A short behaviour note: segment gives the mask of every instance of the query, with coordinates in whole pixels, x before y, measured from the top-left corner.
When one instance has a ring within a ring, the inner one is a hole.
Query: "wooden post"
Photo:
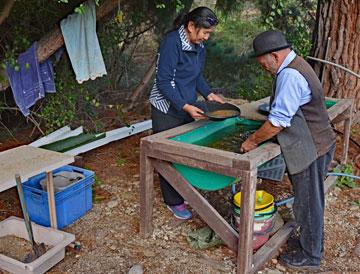
[[[46,172],[47,188],[48,200],[50,219],[51,227],[57,229],[57,222],[56,209],[54,193],[54,189],[52,172]]]
[[[147,147],[144,140],[142,140],[140,145],[141,149],[140,160],[140,234],[145,237],[152,233],[152,224],[153,202],[154,197],[153,192],[153,177],[154,171],[151,158],[146,155]]]
[[[343,148],[342,147],[343,152],[342,156],[341,163],[346,163],[348,155],[348,151],[349,145],[350,134],[352,119],[353,108],[353,104],[351,104],[351,106],[347,109],[345,113],[347,114],[349,118],[348,118],[344,121],[344,125]]]
[[[243,179],[241,187],[241,207],[240,218],[239,235],[239,239],[237,259],[237,274],[241,274],[250,273],[252,268],[253,250],[252,246],[253,238],[253,227],[254,219],[255,199],[256,193],[257,173],[257,169],[254,169],[246,173],[249,174]]]

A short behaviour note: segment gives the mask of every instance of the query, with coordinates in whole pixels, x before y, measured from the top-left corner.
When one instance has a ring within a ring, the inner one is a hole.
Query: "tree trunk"
[[[2,10],[0,12],[0,25],[2,24],[4,20],[8,17],[13,6],[15,2],[15,0],[7,0],[3,3]]]
[[[56,27],[56,28],[44,36],[38,43],[37,53],[39,62],[43,62],[47,59],[59,49],[64,43],[64,39],[62,35],[60,27]],[[97,9],[96,13],[96,17],[97,21],[99,21],[113,10],[118,7],[118,0],[105,0]],[[9,82],[1,83],[0,81],[0,90],[4,90],[9,86]],[[7,74],[3,71],[0,71],[0,74],[4,76]]]
[[[317,26],[314,33],[313,50],[313,56],[318,58],[325,59],[345,67],[359,74],[360,60],[360,0],[319,0],[317,14]],[[360,106],[360,79],[336,67],[319,63],[315,63],[314,68],[316,72],[323,81],[323,85],[326,96],[338,98],[355,98],[355,110],[359,110]]]

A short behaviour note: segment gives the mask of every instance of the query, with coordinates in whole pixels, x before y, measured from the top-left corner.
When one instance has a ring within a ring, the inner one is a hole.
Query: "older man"
[[[286,163],[289,176],[292,183],[295,199],[293,208],[296,221],[300,228],[300,235],[295,250],[281,256],[280,261],[288,267],[300,270],[314,270],[319,268],[323,250],[324,216],[324,196],[323,183],[327,168],[332,159],[335,148],[335,135],[330,123],[326,109],[322,86],[317,76],[309,64],[302,58],[297,56],[281,32],[271,30],[259,34],[253,41],[254,53],[260,65],[274,77],[272,95],[270,99],[270,111],[267,121],[241,145],[240,152],[246,152],[256,148],[259,144],[276,136]]]

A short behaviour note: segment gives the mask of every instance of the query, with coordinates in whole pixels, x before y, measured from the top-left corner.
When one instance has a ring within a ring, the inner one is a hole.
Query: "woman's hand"
[[[210,101],[214,101],[219,103],[224,104],[225,102],[222,98],[217,95],[213,93],[210,93],[207,97],[208,100]]]
[[[189,104],[185,104],[183,108],[183,110],[189,114],[193,119],[202,119],[207,118],[202,114],[205,112],[195,106]]]

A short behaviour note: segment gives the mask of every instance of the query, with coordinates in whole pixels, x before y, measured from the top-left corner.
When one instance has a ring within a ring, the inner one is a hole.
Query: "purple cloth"
[[[39,65],[36,52],[37,45],[36,41],[28,50],[20,55],[17,60],[17,65],[19,69],[16,71],[15,67],[11,67],[8,63],[6,69],[9,80],[13,93],[14,98],[17,105],[24,116],[29,116],[29,108],[35,104],[35,102],[45,96],[45,92],[52,93],[56,92],[54,80],[54,76],[52,64],[49,59]]]

